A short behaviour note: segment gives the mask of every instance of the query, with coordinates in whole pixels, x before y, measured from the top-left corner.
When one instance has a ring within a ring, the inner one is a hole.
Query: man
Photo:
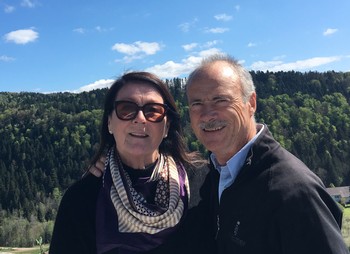
[[[192,217],[193,221],[191,227],[197,237],[197,243],[210,241],[211,238],[216,238],[218,253],[251,254],[336,254],[349,253],[340,231],[342,214],[338,206],[327,193],[321,180],[299,160],[278,144],[273,138],[266,125],[256,123],[254,116],[257,107],[255,89],[250,73],[229,56],[215,55],[206,59],[190,74],[187,84],[187,95],[192,129],[199,140],[210,152],[211,170],[202,188],[203,200]]]

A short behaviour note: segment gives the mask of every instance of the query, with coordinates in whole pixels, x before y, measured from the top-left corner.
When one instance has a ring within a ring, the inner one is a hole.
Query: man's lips
[[[207,132],[214,132],[219,131],[223,129],[227,126],[227,123],[224,121],[217,120],[217,121],[204,122],[199,124],[199,127],[202,131]]]
[[[226,126],[220,126],[222,127],[208,128],[203,128],[202,130],[206,132],[213,132],[218,131],[224,128]]]

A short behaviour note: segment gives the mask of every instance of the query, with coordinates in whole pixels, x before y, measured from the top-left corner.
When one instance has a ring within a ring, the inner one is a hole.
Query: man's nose
[[[204,104],[203,104],[201,112],[201,117],[207,119],[205,118],[210,118],[210,119],[216,115],[217,115],[217,111],[211,104],[207,103],[206,103]]]

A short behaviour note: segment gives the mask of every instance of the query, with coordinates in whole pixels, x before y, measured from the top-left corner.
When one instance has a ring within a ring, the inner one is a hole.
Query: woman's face
[[[146,119],[142,111],[138,111],[135,119],[131,120],[122,120],[117,117],[115,109],[109,117],[108,122],[109,131],[111,131],[114,137],[116,143],[116,147],[123,162],[132,167],[142,167],[154,162],[158,157],[158,148],[163,139],[167,135],[169,127],[169,122],[166,115],[161,122],[151,122]],[[142,106],[148,103],[165,103],[159,92],[151,85],[147,83],[138,82],[136,83],[129,83],[123,86],[119,91],[114,101],[128,101],[133,102],[140,106]]]

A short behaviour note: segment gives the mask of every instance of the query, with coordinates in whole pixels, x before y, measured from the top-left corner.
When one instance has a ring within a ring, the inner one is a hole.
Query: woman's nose
[[[142,110],[139,110],[134,120],[135,124],[136,122],[139,123],[145,123],[146,121],[146,119]]]

